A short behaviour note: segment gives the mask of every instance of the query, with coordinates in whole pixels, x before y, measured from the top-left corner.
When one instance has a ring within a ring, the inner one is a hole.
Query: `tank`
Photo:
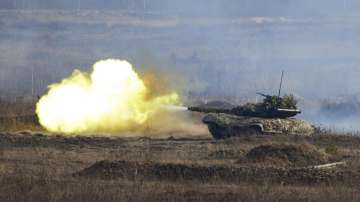
[[[205,113],[203,120],[204,123],[207,124],[210,132],[215,139],[220,139],[232,137],[236,137],[245,135],[262,134],[285,134],[310,135],[315,132],[315,127],[305,121],[291,118],[302,112],[297,107],[297,102],[293,95],[286,95],[282,97],[278,96],[274,96],[258,93],[260,95],[264,97],[263,101],[260,103],[249,103],[239,106],[235,106],[228,104],[218,104],[221,102],[213,102],[203,105],[188,108],[187,110]]]

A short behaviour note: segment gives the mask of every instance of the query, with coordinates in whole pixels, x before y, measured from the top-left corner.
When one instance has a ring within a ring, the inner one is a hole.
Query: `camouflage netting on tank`
[[[239,136],[249,129],[257,128],[260,133],[267,134],[290,134],[305,135],[307,136],[313,134],[315,131],[315,127],[305,121],[294,119],[264,118],[239,116],[221,113],[210,113],[204,117],[203,122],[208,124],[210,131],[215,138],[222,138],[222,136],[230,137],[235,136]]]
[[[264,128],[264,131],[275,132],[275,133],[294,134],[302,134],[306,135],[310,134],[314,132],[314,127],[310,124],[302,120],[294,119],[282,119],[276,118],[278,119],[259,119]]]
[[[262,109],[284,108],[287,109],[297,109],[297,101],[293,95],[285,95],[284,97],[272,96],[265,97],[262,103],[248,103],[242,106],[241,109],[238,110],[243,110],[243,112],[253,113]]]
[[[267,109],[271,109],[276,107],[280,108],[291,109],[297,109],[296,104],[297,106],[297,101],[294,97],[293,95],[285,95],[284,97],[272,96],[265,97],[264,102],[259,104],[262,105],[263,108]]]
[[[265,95],[263,102],[259,103],[248,103],[244,105],[235,107],[231,111],[233,114],[241,116],[247,116],[268,117],[275,117],[284,118],[288,116],[283,117],[275,110],[280,109],[296,110],[297,108],[297,101],[293,95],[285,95],[284,97],[272,96],[267,96]]]
[[[280,108],[293,109],[297,109],[297,101],[293,95],[291,94],[289,95],[285,95],[282,99],[280,103]]]

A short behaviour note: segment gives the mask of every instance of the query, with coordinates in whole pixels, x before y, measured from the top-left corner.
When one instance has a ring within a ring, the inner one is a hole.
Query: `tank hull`
[[[312,135],[315,131],[315,127],[308,123],[304,121],[291,118],[284,119],[276,118],[266,118],[252,117],[238,116],[229,114],[221,113],[209,113],[203,118],[203,122],[208,125],[209,130],[212,135],[215,139],[221,139],[233,137],[237,137],[249,135],[260,135],[258,134],[267,135],[275,134],[296,135],[301,135],[308,136]]]

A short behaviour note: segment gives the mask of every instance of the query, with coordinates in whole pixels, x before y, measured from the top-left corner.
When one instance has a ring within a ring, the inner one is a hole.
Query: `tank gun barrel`
[[[188,110],[191,111],[197,112],[208,113],[231,113],[231,109],[219,108],[203,107],[188,107]]]

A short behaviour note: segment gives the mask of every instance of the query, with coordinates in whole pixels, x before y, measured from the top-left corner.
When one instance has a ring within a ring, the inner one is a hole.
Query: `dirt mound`
[[[328,162],[328,157],[325,153],[321,152],[313,146],[308,144],[293,145],[262,145],[254,148],[249,151],[246,155],[247,160],[258,162],[264,162],[268,163],[269,161],[275,164],[289,165],[298,166],[307,166],[320,164]]]

